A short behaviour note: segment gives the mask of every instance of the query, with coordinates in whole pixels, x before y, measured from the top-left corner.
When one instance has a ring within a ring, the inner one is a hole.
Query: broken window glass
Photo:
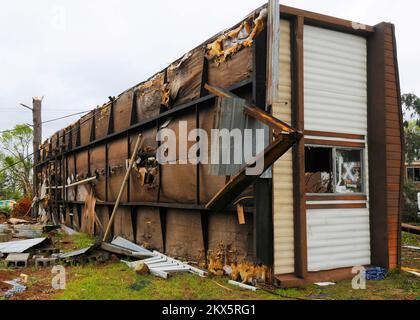
[[[358,150],[344,150],[336,149],[335,161],[336,165],[336,184],[335,189],[336,193],[363,193],[363,185],[362,162],[362,151]]]
[[[312,147],[305,147],[305,178],[306,192],[310,194],[329,193],[333,193],[333,177],[332,154],[332,148]]]
[[[305,175],[306,193],[311,194],[335,194],[360,193],[364,193],[363,158],[363,151],[358,149],[347,149],[332,147],[307,146],[305,149]]]

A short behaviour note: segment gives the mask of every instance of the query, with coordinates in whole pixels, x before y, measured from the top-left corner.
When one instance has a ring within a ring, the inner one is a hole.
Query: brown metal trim
[[[330,209],[350,209],[363,208],[367,208],[367,204],[364,203],[360,204],[356,204],[358,203],[353,204],[349,203],[350,204],[308,204],[307,207],[308,210]]]
[[[399,71],[398,57],[396,36],[395,27],[396,26],[392,25],[392,35],[393,43],[394,59],[394,63],[396,78],[396,86],[398,103],[399,115],[399,121],[401,125],[403,122],[403,116],[401,96],[400,76]],[[399,206],[400,210],[398,218],[398,225],[402,227],[402,215],[404,203],[403,194],[403,188],[405,181],[405,145],[405,141],[404,137],[405,135],[404,130],[402,126],[400,126],[401,134],[401,168],[400,187]],[[401,228],[398,229],[397,250],[397,258],[398,268],[401,269],[402,245],[402,235]]]
[[[310,24],[316,26],[327,28],[349,33],[366,36],[375,32],[375,27],[368,25],[362,25],[351,21],[338,18],[321,14],[303,10],[287,6],[281,5],[280,8],[281,15],[287,17],[294,16],[299,17],[303,17],[305,24]]]
[[[350,134],[338,133],[331,132],[315,131],[307,130],[304,132],[305,136],[325,137],[336,138],[348,139],[359,140],[365,140],[366,137],[363,135]]]
[[[385,50],[384,35],[384,24],[380,24],[375,27],[376,31],[368,40],[368,131],[369,159],[370,203],[370,223],[371,245],[371,264],[388,269],[389,265],[388,222],[387,205],[388,195],[386,191],[387,179],[385,114],[384,110],[385,102],[385,85],[384,54]]]
[[[367,196],[365,195],[306,195],[307,201],[367,201]]]
[[[346,147],[353,148],[359,148],[363,149],[367,146],[363,143],[352,142],[344,141],[324,140],[312,139],[305,139],[305,144],[307,145],[311,145],[330,146]]]
[[[294,240],[295,262],[295,275],[304,279],[307,275],[307,237],[306,206],[305,173],[305,142],[302,138],[297,145],[293,148],[293,190],[294,196]],[[292,118],[293,126],[301,132],[304,132],[304,54],[303,45],[304,17],[300,16],[293,20],[291,31],[292,51],[292,81],[293,85],[292,103],[293,109]]]

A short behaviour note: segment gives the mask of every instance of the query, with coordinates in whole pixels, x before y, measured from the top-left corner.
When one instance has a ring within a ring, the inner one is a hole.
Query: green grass
[[[312,285],[303,288],[291,289],[279,289],[275,291],[276,295],[260,290],[255,293],[228,285],[228,278],[215,278],[213,279],[230,290],[219,287],[211,278],[203,278],[190,274],[180,274],[171,276],[167,281],[150,275],[146,276],[140,276],[123,264],[117,263],[99,266],[73,267],[68,273],[67,289],[54,298],[61,300],[260,300],[283,299],[326,300],[389,300],[420,299],[420,281],[414,276],[404,273],[393,272],[383,281],[367,281],[367,290],[353,290],[351,280],[338,282],[335,286],[323,288]]]
[[[91,246],[95,243],[95,239],[90,236],[86,234],[81,233],[73,236],[72,237],[74,244],[77,248],[78,249],[83,249]]]
[[[420,247],[420,236],[413,234],[411,234],[406,232],[402,232],[402,245],[405,246],[415,246]]]
[[[67,288],[60,294],[56,298],[60,300],[195,300],[246,299],[250,300],[265,299],[272,299],[276,297],[262,291],[255,293],[229,286],[226,278],[217,278],[216,281],[224,286],[229,287],[232,291],[220,287],[210,279],[206,278],[201,278],[195,275],[189,274],[183,274],[175,275],[166,280],[155,277],[151,275],[143,276],[138,275],[124,264],[118,263],[104,266],[90,266],[73,268],[70,273],[70,281],[68,281]]]

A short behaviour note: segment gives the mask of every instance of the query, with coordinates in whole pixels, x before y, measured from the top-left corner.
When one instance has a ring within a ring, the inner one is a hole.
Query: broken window
[[[332,148],[311,147],[307,147],[305,150],[305,175],[306,193],[333,193],[333,186],[332,179],[333,175],[332,156]]]
[[[335,194],[364,193],[364,187],[363,182],[364,178],[363,171],[363,151],[359,149],[348,149],[332,147],[305,147],[305,174],[306,192],[309,194]]]

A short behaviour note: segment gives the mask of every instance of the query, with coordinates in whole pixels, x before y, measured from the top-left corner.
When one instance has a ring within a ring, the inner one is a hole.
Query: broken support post
[[[115,219],[115,216],[118,208],[126,185],[132,168],[133,168],[134,162],[138,152],[142,138],[142,134],[139,134],[137,141],[130,160],[129,165],[118,195],[113,211],[103,238],[103,242],[106,242],[109,237],[111,229],[112,226]]]

